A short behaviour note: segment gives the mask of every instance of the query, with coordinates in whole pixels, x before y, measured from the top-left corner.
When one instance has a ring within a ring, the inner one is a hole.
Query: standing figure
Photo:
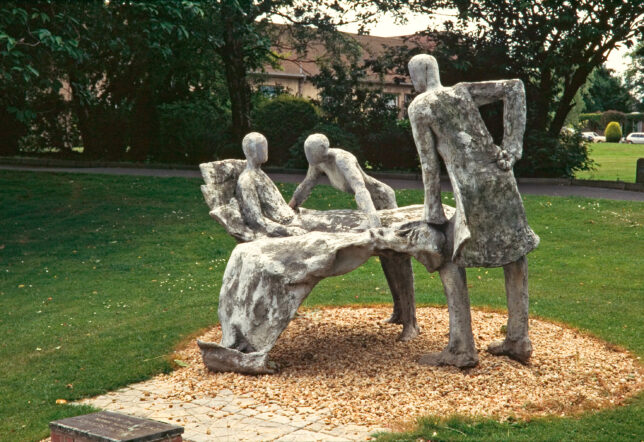
[[[459,83],[451,87],[441,86],[437,62],[434,57],[424,54],[413,57],[409,63],[410,75],[415,88],[420,94],[413,100],[408,110],[415,142],[420,157],[425,193],[423,218],[425,222],[437,225],[447,223],[440,200],[439,155],[443,159],[452,185],[456,204],[454,223],[450,229],[451,259],[455,265],[462,267],[504,267],[509,318],[505,340],[491,345],[487,350],[494,354],[505,354],[524,363],[531,357],[532,349],[528,334],[528,311],[527,260],[525,255],[538,246],[539,238],[528,225],[525,212],[512,170],[513,165],[521,156],[526,117],[526,104],[523,83],[519,80],[506,80],[471,83]],[[500,100],[504,103],[504,134],[501,146],[495,145],[477,107]]]
[[[290,208],[296,209],[307,199],[315,185],[323,175],[327,176],[332,186],[337,189],[354,195],[358,208],[367,214],[371,228],[377,228],[381,225],[377,210],[397,208],[394,190],[387,185],[365,174],[354,155],[344,150],[330,147],[329,139],[322,134],[313,134],[306,139],[304,145],[305,154],[309,164],[307,175],[296,189],[289,203]],[[387,322],[402,324],[404,329],[398,339],[402,341],[412,340],[419,332],[415,313],[414,282],[410,256],[400,253],[390,252],[380,257],[381,264],[391,291],[394,303],[393,313]]]

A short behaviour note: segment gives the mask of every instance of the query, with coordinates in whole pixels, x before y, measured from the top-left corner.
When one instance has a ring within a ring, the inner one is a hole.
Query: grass
[[[0,175],[0,420],[0,440],[25,441],[40,440],[48,434],[47,422],[89,411],[66,405],[56,405],[56,399],[74,400],[100,394],[172,369],[168,356],[175,347],[200,330],[216,322],[218,292],[226,260],[235,244],[209,216],[196,179],[135,177],[2,171]],[[644,337],[642,333],[644,246],[644,203],[588,199],[526,196],[525,201],[529,222],[542,239],[542,246],[530,255],[531,314],[569,323],[637,353],[644,356]],[[411,440],[418,438],[522,439],[642,439],[644,435],[644,395],[640,394],[630,405],[573,419],[555,419],[513,423],[486,421],[426,419],[416,432],[384,437]],[[391,295],[374,287],[387,287],[382,272],[373,260],[352,273],[323,281],[304,303],[331,305],[389,303]],[[472,305],[505,308],[502,270],[468,269]],[[439,278],[415,265],[418,304],[445,304]],[[350,197],[327,187],[317,187],[306,206],[321,209],[355,206]],[[401,191],[397,194],[400,205],[422,202],[421,191]],[[293,192],[293,185],[279,185],[286,196]]]
[[[597,170],[576,172],[575,177],[579,179],[601,180],[631,182],[635,182],[636,174],[636,163],[638,158],[644,158],[644,144],[602,143],[591,143],[589,146],[590,156],[597,164]]]

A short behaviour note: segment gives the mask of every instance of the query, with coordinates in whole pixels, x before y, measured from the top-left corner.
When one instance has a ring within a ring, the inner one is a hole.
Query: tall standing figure
[[[453,229],[449,228],[452,262],[461,267],[504,267],[509,318],[505,340],[492,344],[487,350],[494,354],[505,354],[524,363],[531,357],[532,349],[528,334],[528,269],[525,255],[538,246],[539,238],[528,225],[525,212],[512,170],[513,165],[521,156],[526,117],[526,104],[523,83],[519,80],[506,80],[469,83],[459,83],[451,87],[441,86],[437,61],[433,56],[422,54],[412,58],[408,65],[412,83],[419,94],[410,105],[408,112],[421,163],[425,194],[423,220],[429,224],[442,225],[446,220],[440,199],[439,156],[443,159],[453,188],[456,207]],[[495,144],[481,117],[478,106],[502,100],[504,104],[504,132],[501,147]]]
[[[296,189],[288,205],[296,210],[308,197],[320,178],[325,174],[332,185],[337,189],[354,195],[358,208],[366,213],[373,229],[381,226],[377,210],[397,208],[394,190],[388,186],[364,173],[354,155],[344,150],[330,147],[329,139],[324,134],[314,134],[305,139],[304,148],[309,167],[306,177]],[[382,267],[392,294],[394,305],[393,313],[388,322],[402,324],[404,329],[398,339],[404,341],[410,340],[417,336],[419,332],[415,313],[414,282],[411,259],[407,254],[392,252],[380,257]]]

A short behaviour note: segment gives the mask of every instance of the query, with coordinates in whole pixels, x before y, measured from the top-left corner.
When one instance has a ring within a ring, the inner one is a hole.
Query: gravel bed
[[[463,370],[450,367],[424,367],[415,362],[426,352],[439,351],[446,345],[448,334],[448,314],[445,308],[418,308],[417,315],[422,330],[420,336],[411,342],[395,342],[401,326],[382,323],[391,313],[391,306],[378,307],[305,309],[290,324],[271,353],[271,357],[282,369],[275,375],[249,376],[232,373],[211,373],[204,368],[196,342],[172,356],[189,365],[159,377],[172,386],[170,393],[162,395],[179,399],[211,398],[223,389],[229,389],[236,395],[252,398],[262,404],[271,404],[295,413],[302,409],[324,410],[328,424],[384,425],[398,427],[423,415],[450,415],[489,416],[502,420],[510,418],[526,419],[532,416],[553,415],[563,416],[617,405],[644,388],[644,369],[636,357],[616,347],[572,329],[541,320],[530,319],[530,333],[535,351],[530,364],[524,365],[504,357],[495,357],[484,351],[489,343],[503,337],[502,328],[508,318],[503,314],[481,311],[472,311],[474,335],[481,363],[475,368]],[[199,339],[219,342],[221,334],[216,326]]]

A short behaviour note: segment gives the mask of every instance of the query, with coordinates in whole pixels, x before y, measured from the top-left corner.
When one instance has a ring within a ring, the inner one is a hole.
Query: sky
[[[425,30],[429,22],[426,15],[417,15],[409,14],[407,24],[396,24],[394,18],[390,15],[386,15],[380,19],[378,23],[369,28],[371,35],[386,37],[392,36],[409,35],[421,30]],[[628,51],[626,48],[622,47],[612,51],[609,56],[606,65],[620,74],[624,72],[630,59],[626,55]],[[340,29],[346,32],[357,32],[357,25],[346,25]],[[440,16],[439,20],[434,23],[440,25]],[[449,10],[444,12],[449,15]]]

